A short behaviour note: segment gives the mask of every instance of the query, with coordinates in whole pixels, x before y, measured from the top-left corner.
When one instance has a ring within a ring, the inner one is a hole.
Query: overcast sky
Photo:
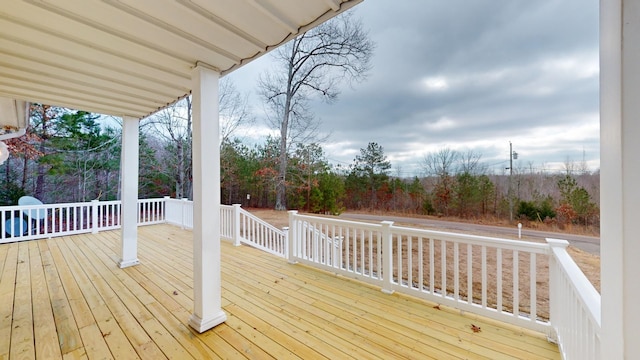
[[[599,169],[598,38],[598,0],[404,0],[400,1],[366,0],[355,9],[376,44],[372,70],[368,80],[351,88],[344,86],[337,102],[330,105],[317,102],[314,106],[315,116],[332,135],[323,146],[331,164],[350,165],[357,153],[371,141],[382,145],[394,171],[406,176],[421,175],[424,155],[446,147],[462,151],[472,150],[483,155],[481,160],[496,172],[503,171],[509,160],[509,140],[519,156],[513,167],[553,170],[562,169],[568,159],[578,162],[586,160],[591,170]],[[249,94],[256,119],[256,133],[263,134],[263,107],[256,93],[257,75],[271,66],[269,54],[229,75],[238,89]]]

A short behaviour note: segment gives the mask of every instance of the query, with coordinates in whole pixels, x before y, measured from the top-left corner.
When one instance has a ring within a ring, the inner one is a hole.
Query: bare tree
[[[443,148],[433,153],[430,153],[424,157],[422,164],[423,168],[428,175],[435,177],[435,183],[433,192],[435,196],[434,200],[437,210],[445,215],[449,215],[449,206],[452,199],[452,193],[453,177],[456,163],[461,155],[458,152],[449,148]]]
[[[335,101],[339,93],[338,86],[341,81],[351,82],[364,80],[370,67],[370,61],[374,48],[374,43],[370,40],[360,20],[355,18],[349,13],[345,13],[297,37],[273,53],[278,67],[272,71],[264,73],[259,80],[260,93],[263,97],[271,113],[271,118],[280,132],[279,175],[276,192],[276,210],[286,210],[286,180],[289,145],[293,143],[304,143],[317,132],[318,126],[309,108],[309,101],[312,96],[318,96],[328,102]]]
[[[480,161],[482,154],[479,153],[470,149],[465,152],[460,152],[458,156],[459,166],[458,172],[462,173],[466,173],[474,175],[483,174],[486,170],[486,168]]]
[[[219,91],[220,136],[221,144],[230,140],[236,133],[239,128],[251,126],[255,120],[250,114],[250,108],[248,104],[248,98],[246,94],[242,95],[236,88],[234,83],[223,78],[220,82]]]
[[[422,167],[428,175],[440,177],[451,176],[455,171],[455,165],[460,156],[458,152],[447,147],[448,148],[443,148],[435,152],[427,154],[422,161]]]
[[[158,137],[163,139],[172,152],[172,159],[168,159],[173,168],[170,175],[175,177],[176,185],[175,184],[176,198],[192,197],[192,183],[191,179],[192,163],[191,153],[192,133],[192,107],[190,96],[167,107],[146,120],[142,125],[143,129],[149,128]],[[230,139],[240,127],[250,125],[254,119],[250,116],[247,98],[238,92],[234,84],[228,80],[222,78],[219,89],[219,109],[221,144]]]
[[[189,179],[191,160],[191,103],[189,98],[186,98],[169,106],[158,112],[148,119],[143,126],[143,128],[149,126],[154,134],[165,141],[165,145],[170,151],[168,154],[170,158],[164,160],[171,165],[167,167],[170,173],[169,175],[175,178],[175,194],[176,198],[181,198],[188,197],[190,191],[186,181]]]

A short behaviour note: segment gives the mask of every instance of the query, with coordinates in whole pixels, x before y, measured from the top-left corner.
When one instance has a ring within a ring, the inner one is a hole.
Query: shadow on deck
[[[239,247],[223,242],[222,249],[223,308],[228,316],[227,322],[200,335],[186,325],[192,309],[192,251],[191,232],[169,225],[139,227],[139,266],[125,269],[118,269],[120,231],[111,231],[0,245],[0,358],[87,358],[214,359],[218,358],[283,359],[394,359],[556,359],[560,358],[557,347],[547,342],[544,335],[479,317],[399,294],[387,295],[373,287],[301,265],[290,265],[285,260],[246,246]]]

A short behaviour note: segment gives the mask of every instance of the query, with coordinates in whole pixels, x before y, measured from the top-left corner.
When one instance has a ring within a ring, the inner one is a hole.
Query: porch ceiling
[[[0,7],[0,97],[37,102],[106,114],[142,118],[189,94],[191,90],[191,69],[200,61],[226,74],[238,68],[299,34],[351,7],[363,0],[64,0],[2,0]]]

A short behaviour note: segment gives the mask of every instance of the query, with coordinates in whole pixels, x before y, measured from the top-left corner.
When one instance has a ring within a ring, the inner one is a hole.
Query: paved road
[[[411,224],[423,226],[439,230],[471,232],[481,234],[488,236],[507,236],[517,238],[519,230],[515,227],[511,228],[506,227],[486,225],[438,220],[395,216],[371,215],[366,214],[344,213],[339,216],[344,219],[375,221],[381,221],[386,220],[404,224]],[[540,231],[523,228],[522,233],[523,238],[534,238],[539,239],[552,238],[568,240],[572,245],[582,250],[596,255],[600,255],[600,239],[595,237],[553,232]]]

